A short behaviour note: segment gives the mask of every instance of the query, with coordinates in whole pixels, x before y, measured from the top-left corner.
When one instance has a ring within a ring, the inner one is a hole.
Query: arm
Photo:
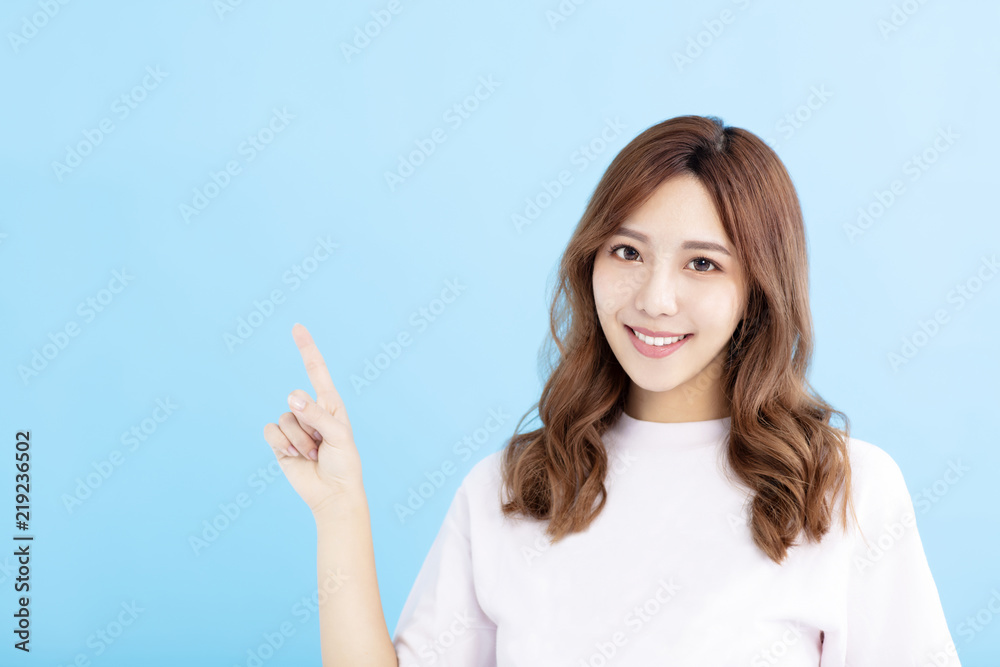
[[[368,505],[361,487],[354,491],[348,492],[328,510],[316,512],[318,589],[327,592],[319,607],[322,661],[323,667],[397,667],[397,657],[385,621],[378,587]]]
[[[322,356],[306,328],[296,324],[293,334],[317,397],[315,402],[305,391],[295,390],[288,397],[291,412],[283,413],[277,423],[265,424],[264,435],[290,484],[312,510],[317,530],[317,564],[322,663],[326,667],[398,667],[396,655],[383,615],[377,581],[369,511],[362,483],[361,462],[345,406],[331,379]]]

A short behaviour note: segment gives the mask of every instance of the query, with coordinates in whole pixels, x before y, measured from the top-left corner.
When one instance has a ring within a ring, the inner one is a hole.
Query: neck
[[[729,402],[723,391],[720,383],[716,380],[709,385],[700,388],[696,387],[680,386],[668,391],[660,392],[651,392],[631,383],[625,403],[625,413],[636,419],[644,421],[667,423],[692,422],[719,419],[731,416]]]

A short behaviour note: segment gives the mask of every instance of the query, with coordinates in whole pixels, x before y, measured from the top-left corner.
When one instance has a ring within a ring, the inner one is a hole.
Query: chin
[[[683,384],[688,378],[673,372],[664,372],[656,373],[654,369],[650,368],[633,369],[625,368],[626,373],[634,384],[638,387],[646,391],[653,392],[666,392],[675,389]]]

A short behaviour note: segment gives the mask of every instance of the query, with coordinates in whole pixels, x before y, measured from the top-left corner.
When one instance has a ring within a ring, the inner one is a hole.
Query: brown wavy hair
[[[850,420],[819,397],[806,379],[813,343],[809,303],[807,252],[802,214],[796,192],[782,161],[759,137],[741,128],[725,126],[719,117],[688,115],[669,119],[646,129],[619,152],[599,181],[560,261],[557,285],[550,308],[550,332],[541,361],[548,376],[536,407],[543,426],[527,433],[517,433],[528,414],[523,415],[502,454],[503,516],[522,515],[548,521],[547,532],[554,542],[586,528],[605,506],[607,491],[604,482],[609,463],[601,437],[622,415],[630,381],[607,342],[597,316],[592,279],[596,252],[665,179],[682,174],[694,174],[707,189],[747,276],[748,298],[746,313],[734,331],[724,363],[717,374],[729,404],[731,420],[727,457],[730,471],[754,493],[749,511],[753,542],[779,565],[802,530],[816,543],[830,530],[833,497],[841,487],[854,516],[848,448]],[[834,414],[844,422],[842,430],[829,423]],[[846,532],[846,505],[840,515]],[[559,349],[554,364],[552,343]]]

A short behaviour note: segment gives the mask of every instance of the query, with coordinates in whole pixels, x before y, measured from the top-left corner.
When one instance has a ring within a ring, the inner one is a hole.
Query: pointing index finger
[[[311,383],[317,394],[317,402],[321,404],[325,403],[328,408],[338,407],[342,404],[339,394],[335,388],[324,360],[311,335],[302,324],[296,323],[293,327],[293,337],[298,347]]]

